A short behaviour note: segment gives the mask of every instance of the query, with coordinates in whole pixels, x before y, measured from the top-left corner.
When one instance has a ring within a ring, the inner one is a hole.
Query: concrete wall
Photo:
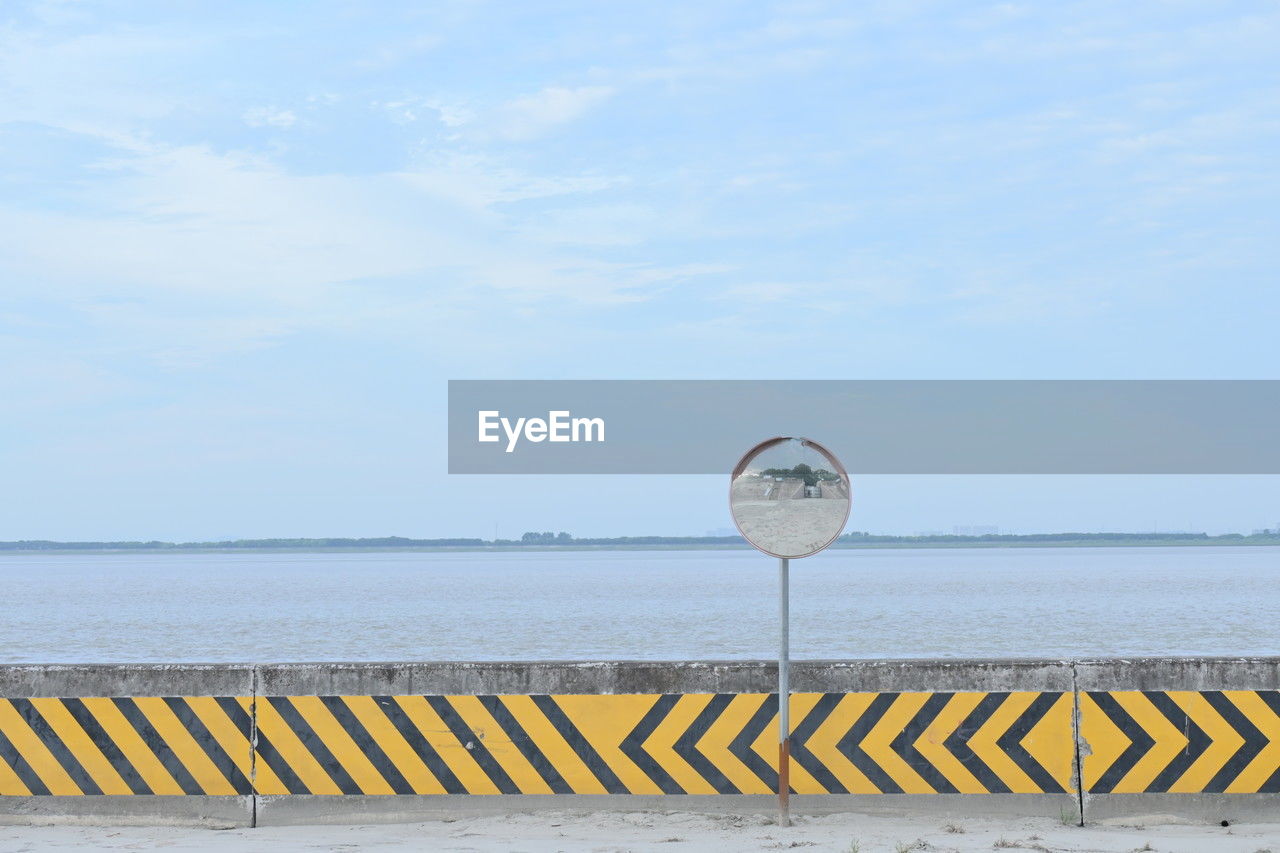
[[[224,665],[0,666],[0,822],[191,823],[219,826],[394,820],[540,807],[773,811],[769,773],[776,773],[774,663],[707,662],[355,663]],[[942,817],[969,814],[1046,815],[1069,823],[1170,813],[1197,820],[1280,819],[1280,659],[813,661],[793,663],[794,811],[924,811]]]

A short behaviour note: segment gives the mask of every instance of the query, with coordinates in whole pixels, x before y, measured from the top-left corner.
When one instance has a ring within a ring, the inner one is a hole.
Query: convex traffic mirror
[[[824,549],[841,534],[850,513],[849,476],[835,456],[815,441],[802,438],[778,437],[760,443],[745,454],[733,471],[730,490],[730,510],[736,526],[749,543],[762,552],[780,558],[806,557]]]

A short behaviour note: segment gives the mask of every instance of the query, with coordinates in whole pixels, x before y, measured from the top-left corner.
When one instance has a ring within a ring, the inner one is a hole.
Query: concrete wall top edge
[[[338,662],[253,664],[32,664],[0,665],[0,697],[192,695],[380,695],[522,693],[595,693],[772,692],[776,686],[776,664],[771,661],[584,661]],[[1084,660],[988,659],[807,660],[793,662],[792,687],[795,692],[969,691],[1020,690],[1159,690],[1280,689],[1280,658],[1202,657],[1198,658],[1125,658]]]
[[[1140,658],[1081,661],[1076,664],[1077,686],[1081,691],[1126,690],[1280,690],[1280,658],[1225,658]]]
[[[253,694],[254,666],[247,664],[179,664],[34,664],[0,665],[0,697],[9,698],[109,696],[114,697],[143,696],[240,696]]]
[[[480,662],[385,664],[364,663],[263,665],[259,670],[259,691],[265,695],[352,694],[595,693],[772,692],[776,687],[776,663],[768,661],[638,661],[548,662]],[[969,690],[1071,690],[1072,684],[1070,664],[1062,661],[1018,660],[961,661],[886,661],[793,661],[792,688],[798,692]]]

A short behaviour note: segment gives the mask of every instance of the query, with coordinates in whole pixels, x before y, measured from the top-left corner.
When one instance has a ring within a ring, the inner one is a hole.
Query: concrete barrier
[[[772,812],[777,774],[775,666],[760,662],[473,663],[47,666],[0,666],[0,822],[195,823],[218,826],[394,820],[547,807]],[[924,811],[941,817],[980,814],[1040,815],[1069,822],[1165,813],[1211,820],[1246,818],[1280,820],[1280,663],[1280,658],[1071,661],[812,661],[793,664],[793,811]]]

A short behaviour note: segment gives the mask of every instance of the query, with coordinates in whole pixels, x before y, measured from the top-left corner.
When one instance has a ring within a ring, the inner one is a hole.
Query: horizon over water
[[[0,624],[0,663],[216,662],[454,660],[772,659],[777,651],[777,560],[746,550],[659,551],[238,553],[0,554],[0,583],[6,591],[5,617]],[[1280,655],[1280,546],[834,550],[791,563],[792,656],[796,659]]]

